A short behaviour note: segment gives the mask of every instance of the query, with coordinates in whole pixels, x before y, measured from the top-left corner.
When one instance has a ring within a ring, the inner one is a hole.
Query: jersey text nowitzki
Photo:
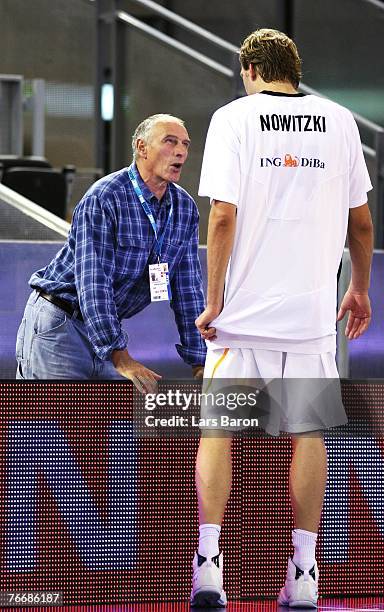
[[[260,115],[260,126],[262,131],[270,131],[271,129],[276,131],[321,132],[326,132],[326,120],[325,116],[315,115],[289,115],[273,114],[271,115]]]

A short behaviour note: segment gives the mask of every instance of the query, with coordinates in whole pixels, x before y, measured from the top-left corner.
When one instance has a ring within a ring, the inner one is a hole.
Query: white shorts
[[[203,398],[220,393],[225,389],[239,392],[246,389],[251,392],[252,388],[260,391],[256,409],[251,410],[258,418],[259,427],[271,435],[277,435],[281,432],[300,433],[322,430],[346,424],[348,420],[342,403],[340,382],[335,360],[335,353],[307,354],[292,353],[266,349],[212,348],[208,347],[204,375],[203,394],[201,404],[202,429],[222,429],[230,431],[238,431],[246,428],[240,418],[239,425],[227,426],[220,425],[222,415],[228,412],[224,407]],[[242,417],[246,415],[250,416],[250,408],[232,410],[232,415]],[[217,427],[212,425],[212,419],[219,421]]]

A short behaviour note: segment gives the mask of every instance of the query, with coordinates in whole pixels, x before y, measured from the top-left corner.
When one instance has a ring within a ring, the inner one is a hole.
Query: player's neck
[[[258,83],[257,84],[257,90],[253,93],[260,93],[263,91],[270,91],[278,93],[291,94],[297,94],[297,89],[289,82],[283,82],[277,81],[268,83],[263,81]]]

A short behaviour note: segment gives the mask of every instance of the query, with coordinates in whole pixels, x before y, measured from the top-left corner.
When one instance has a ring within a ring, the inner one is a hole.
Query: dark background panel
[[[382,125],[384,121],[384,73],[382,67],[382,58],[384,54],[384,9],[366,0],[323,0],[319,2],[315,0],[294,0],[294,36],[304,61],[303,70],[303,81],[308,85],[364,116]]]
[[[22,0],[2,0],[0,10],[1,72],[22,74],[26,78],[42,78],[52,81],[87,84],[93,81],[93,72],[95,52],[95,3],[87,2],[83,0],[36,0],[29,2]]]
[[[74,164],[81,167],[94,167],[94,132],[95,128],[94,109],[94,88],[96,52],[96,4],[87,0],[35,0],[29,3],[22,0],[0,0],[0,74],[21,74],[26,80],[24,94],[28,99],[32,90],[28,79],[44,79],[46,83],[46,156],[53,165]],[[31,154],[31,112],[25,109],[25,154]]]

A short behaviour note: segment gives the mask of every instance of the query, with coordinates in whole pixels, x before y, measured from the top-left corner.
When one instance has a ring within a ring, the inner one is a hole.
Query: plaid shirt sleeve
[[[175,274],[171,280],[172,299],[171,303],[179,333],[181,344],[177,344],[176,348],[179,354],[188,365],[204,365],[206,354],[206,345],[195,325],[195,320],[204,309],[204,298],[201,268],[198,253],[199,240],[198,235],[198,216],[195,221],[192,233],[188,241],[188,245],[180,261],[177,265]]]
[[[97,356],[104,360],[109,357],[113,349],[126,349],[127,341],[126,336],[121,327],[117,314],[112,281],[115,267],[115,248],[114,241],[115,233],[112,215],[105,204],[101,205],[97,196],[91,195],[81,201],[75,211],[76,220],[75,241],[75,279],[80,308],[84,318],[87,334]]]

